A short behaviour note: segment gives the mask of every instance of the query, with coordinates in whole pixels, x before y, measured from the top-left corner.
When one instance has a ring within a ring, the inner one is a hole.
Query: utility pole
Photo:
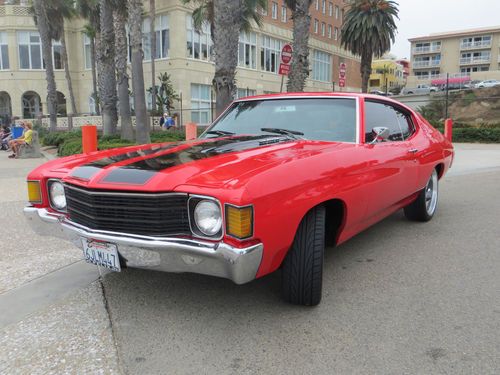
[[[449,89],[449,73],[447,73],[446,84],[446,91],[445,108],[445,119],[449,118],[448,117],[448,107]]]

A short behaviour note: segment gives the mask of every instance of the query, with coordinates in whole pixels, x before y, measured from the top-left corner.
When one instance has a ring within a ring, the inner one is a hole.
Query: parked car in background
[[[281,269],[283,297],[288,302],[304,305],[316,305],[321,301],[325,246],[339,245],[401,208],[409,220],[425,222],[431,220],[437,210],[439,181],[451,166],[454,153],[451,142],[412,109],[396,101],[381,96],[349,93],[290,93],[243,98],[236,101],[196,140],[178,143],[148,144],[72,156],[51,161],[33,170],[28,176],[29,205],[24,208],[24,213],[32,227],[40,234],[65,238],[80,248],[86,261],[118,272],[127,266],[170,272],[190,272],[228,278],[240,285]],[[417,225],[415,233],[424,229]]]
[[[478,83],[477,83],[476,87],[479,88],[488,88],[493,87],[500,86],[500,81],[498,80],[486,80]]]
[[[385,91],[377,90],[371,90],[370,93],[375,95],[386,96],[393,96],[393,94],[392,93],[388,91],[387,94]]]
[[[404,87],[401,93],[404,95],[415,94],[420,94],[422,95],[429,94],[432,92],[436,92],[438,91],[438,87],[428,85],[424,84],[420,84],[415,87]]]

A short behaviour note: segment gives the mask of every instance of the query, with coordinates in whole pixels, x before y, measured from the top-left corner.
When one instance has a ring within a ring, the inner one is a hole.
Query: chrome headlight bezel
[[[189,222],[191,230],[194,236],[213,240],[218,240],[222,239],[223,235],[224,220],[223,217],[222,207],[220,203],[217,199],[210,197],[193,195],[189,198],[188,202]],[[211,205],[214,210],[218,215],[218,219],[215,227],[216,231],[209,231],[201,227],[201,224],[197,220],[197,214],[196,210],[201,208],[200,204],[207,204]]]
[[[67,212],[67,203],[65,195],[64,184],[58,179],[49,179],[47,182],[47,192],[49,204],[51,208],[59,212]],[[64,206],[59,205],[54,201],[53,192],[54,186],[60,186],[59,190],[60,189],[63,189],[58,191],[59,195],[62,191],[62,195],[64,199]]]

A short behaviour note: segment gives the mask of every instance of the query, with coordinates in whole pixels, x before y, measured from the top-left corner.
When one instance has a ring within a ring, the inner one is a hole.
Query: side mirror
[[[381,141],[385,141],[389,138],[390,134],[390,132],[389,128],[385,127],[374,127],[372,131],[373,136],[373,140],[369,144],[374,144]]]

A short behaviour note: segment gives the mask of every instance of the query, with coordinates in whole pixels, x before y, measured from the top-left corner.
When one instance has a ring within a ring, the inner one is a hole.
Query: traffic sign
[[[280,63],[279,72],[280,75],[288,75],[290,71],[290,65],[288,64]]]
[[[346,82],[345,78],[339,78],[339,87],[343,88],[344,86],[345,88]]]
[[[339,78],[345,78],[346,76],[346,72],[347,68],[346,63],[341,63],[339,67]]]
[[[286,44],[282,47],[281,56],[281,61],[285,64],[289,64],[292,58],[293,49],[291,45],[290,44]]]

